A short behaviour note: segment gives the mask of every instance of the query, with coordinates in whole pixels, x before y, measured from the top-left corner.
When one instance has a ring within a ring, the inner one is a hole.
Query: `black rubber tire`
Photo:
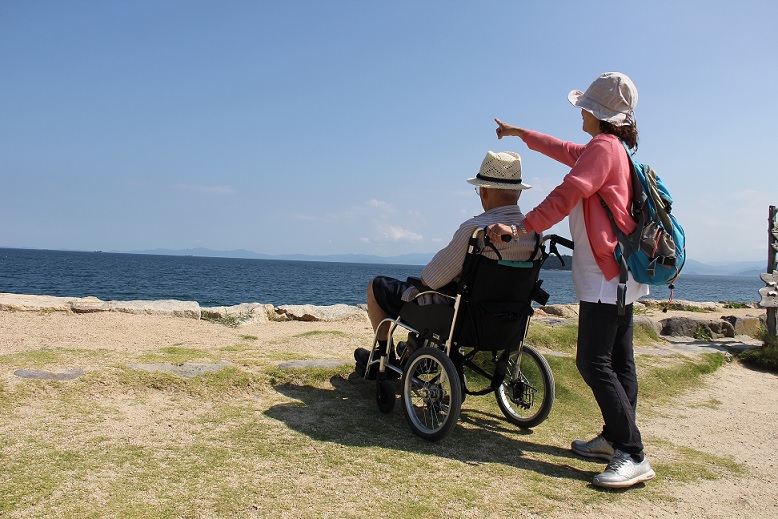
[[[520,365],[517,370],[517,362],[518,352],[511,355],[505,379],[495,392],[498,405],[508,421],[522,428],[532,428],[544,421],[548,416],[552,408],[555,397],[555,385],[552,371],[545,358],[534,347],[525,344],[522,349]]]
[[[462,401],[462,389],[459,376],[451,359],[441,350],[434,347],[424,347],[415,351],[408,360],[402,377],[402,406],[405,417],[413,432],[419,436],[431,441],[437,441],[447,436],[453,429],[459,418]]]
[[[376,388],[376,402],[380,411],[387,414],[391,412],[394,409],[396,400],[396,394],[393,383],[388,380],[378,381]]]

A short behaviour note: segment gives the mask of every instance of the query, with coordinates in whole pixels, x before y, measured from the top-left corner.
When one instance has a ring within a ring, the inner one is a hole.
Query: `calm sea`
[[[276,305],[293,304],[329,305],[341,303],[352,305],[365,303],[366,283],[375,275],[387,275],[400,279],[420,275],[423,266],[220,258],[91,252],[80,252],[0,248],[0,292],[73,297],[93,296],[103,300],[147,300],[170,299],[196,301],[202,306],[229,306],[247,302],[256,302]],[[675,298],[684,300],[753,302],[759,300],[758,290],[766,285],[757,277],[684,275],[676,284]],[[551,295],[550,303],[560,304],[576,301],[568,271],[542,271],[543,286]],[[652,298],[665,299],[669,294],[667,287],[652,287]]]

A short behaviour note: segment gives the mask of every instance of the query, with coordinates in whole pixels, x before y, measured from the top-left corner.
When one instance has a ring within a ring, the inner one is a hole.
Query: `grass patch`
[[[681,356],[674,357],[674,362],[670,362],[667,358],[658,359],[646,356],[640,358],[645,364],[645,370],[639,380],[640,386],[641,398],[647,398],[655,404],[664,404],[668,402],[676,395],[692,387],[696,387],[700,385],[704,376],[714,372],[726,362],[724,354],[720,352],[701,355],[697,358],[692,358]]]
[[[655,440],[656,448],[666,449],[671,452],[674,459],[683,459],[683,463],[673,462],[665,462],[653,464],[657,474],[661,474],[664,478],[684,483],[691,483],[701,480],[713,480],[726,476],[738,476],[744,474],[746,470],[744,466],[740,464],[730,456],[720,456],[684,446],[677,446],[665,440]]]
[[[295,335],[293,337],[305,338],[317,336],[329,336],[340,337],[344,338],[349,336],[347,334],[340,331],[334,330],[327,331],[323,330],[314,330]]]
[[[254,317],[252,312],[242,312],[240,313],[226,315],[222,317],[214,317],[202,316],[200,320],[204,320],[232,328],[236,328],[243,323],[249,321]]]
[[[45,348],[43,349],[24,351],[12,354],[4,355],[0,356],[0,364],[16,366],[21,365],[31,368],[38,368],[59,362],[63,356],[63,351],[58,349],[51,349]]]
[[[733,302],[729,301],[731,302],[725,302],[724,304],[724,308],[731,309],[742,309],[751,308],[751,305],[745,303],[737,302]]]
[[[658,309],[663,310],[667,309],[667,311],[682,311],[703,313],[707,313],[714,310],[701,306],[679,301],[671,301],[668,303],[667,301],[647,300],[641,300],[640,303],[646,308]]]
[[[23,367],[29,369],[36,369],[58,364],[70,362],[76,359],[89,359],[91,360],[108,358],[114,354],[109,350],[101,349],[97,350],[81,349],[57,348],[42,348],[40,349],[23,351],[11,354],[0,355],[0,365],[5,365],[11,367]]]
[[[207,352],[202,350],[177,346],[171,346],[152,352],[147,353],[139,357],[139,362],[161,362],[180,363],[189,362],[193,360],[212,360],[212,356]]]
[[[576,350],[578,328],[577,324],[566,324],[553,326],[538,322],[533,322],[529,329],[526,340],[527,343],[537,347],[563,352],[571,352]]]
[[[711,342],[713,339],[710,332],[708,328],[702,325],[697,325],[697,326],[693,334],[693,338],[700,341]]]
[[[625,499],[621,492],[593,492],[588,483],[604,464],[570,456],[567,450],[571,437],[589,437],[600,425],[600,412],[571,355],[548,355],[556,381],[557,401],[548,420],[529,433],[505,422],[492,395],[465,399],[461,419],[449,438],[435,444],[412,435],[400,409],[400,399],[393,413],[383,414],[375,406],[375,385],[350,377],[353,367],[289,369],[256,366],[233,367],[191,378],[105,366],[72,381],[0,381],[0,444],[4,473],[14,477],[0,477],[0,516],[46,517],[53,509],[63,516],[172,517],[291,517],[356,516],[512,517],[517,514],[531,516],[572,515],[588,506],[618,504]],[[737,475],[742,468],[730,459],[662,442],[661,448],[672,455],[651,460],[660,477],[636,492],[647,505],[666,502],[675,483]],[[664,402],[699,384],[702,376],[722,364],[712,355],[690,360],[640,356],[641,409]],[[159,361],[180,362],[216,357],[224,348],[201,350],[178,345],[150,352],[149,357]],[[575,348],[574,326],[547,330],[543,346],[558,350]],[[345,333],[319,332],[299,336],[332,335],[340,339]],[[511,499],[503,499],[507,481]],[[290,358],[300,358],[300,352],[289,352]]]
[[[578,324],[566,324],[553,326],[540,322],[533,322],[529,329],[526,340],[528,344],[538,347],[560,352],[569,353],[575,352],[577,345]],[[636,323],[634,330],[633,341],[636,346],[645,346],[657,343],[662,341],[662,339],[653,327],[647,324],[643,325]]]
[[[646,323],[638,322],[634,324],[633,331],[633,344],[639,346],[645,346],[657,343],[658,342],[662,342],[663,340],[652,324]]]
[[[334,377],[347,378],[353,371],[353,366],[349,364],[338,368],[305,368],[287,369],[271,368],[266,372],[269,379],[269,383],[274,386],[285,385],[321,386]]]
[[[268,377],[261,374],[253,374],[234,367],[226,367],[220,370],[189,378],[163,372],[149,372],[127,368],[121,371],[117,376],[115,380],[116,385],[135,391],[151,390],[174,393],[181,393],[196,397],[217,397],[226,393],[259,390],[267,387]],[[102,384],[112,383],[103,379]]]
[[[761,328],[758,338],[763,341],[762,347],[750,349],[746,350],[739,354],[738,359],[748,365],[765,369],[778,373],[778,337],[771,335],[766,328]]]
[[[244,344],[240,343],[235,345],[230,346],[226,346],[219,348],[219,351],[226,352],[238,352],[251,351],[255,351],[259,349],[258,345],[248,344]]]

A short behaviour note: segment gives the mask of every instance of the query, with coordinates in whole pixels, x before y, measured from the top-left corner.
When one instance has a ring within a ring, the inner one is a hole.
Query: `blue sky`
[[[766,260],[768,205],[778,205],[778,188],[772,152],[776,138],[778,66],[778,3],[771,1],[530,2],[526,1],[197,1],[193,0],[77,1],[2,0],[0,10],[0,247],[127,251],[158,248],[246,249],[269,254],[398,254],[435,251],[446,244],[460,222],[482,210],[466,178],[474,176],[487,150],[520,152],[526,181],[534,185],[520,200],[525,212],[539,202],[563,178],[567,168],[531,151],[518,139],[495,139],[493,118],[584,144],[580,114],[565,98],[570,89],[584,89],[603,71],[622,71],[638,85],[639,159],[653,165],[675,196],[675,213],[686,229],[689,258],[702,261]],[[568,236],[566,220],[552,230]]]

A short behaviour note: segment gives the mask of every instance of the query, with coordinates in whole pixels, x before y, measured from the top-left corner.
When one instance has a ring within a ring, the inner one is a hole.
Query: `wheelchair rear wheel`
[[[459,419],[462,401],[462,390],[458,374],[452,361],[443,351],[434,347],[425,347],[417,350],[409,357],[404,372],[402,382],[402,405],[405,416],[414,433],[428,440],[435,441],[443,438],[449,434]]]
[[[522,428],[530,428],[536,426],[546,419],[550,412],[555,398],[555,388],[553,374],[545,358],[533,347],[525,344],[522,349],[520,362],[516,351],[509,358],[508,368],[505,379],[495,392],[498,405],[508,421]]]

